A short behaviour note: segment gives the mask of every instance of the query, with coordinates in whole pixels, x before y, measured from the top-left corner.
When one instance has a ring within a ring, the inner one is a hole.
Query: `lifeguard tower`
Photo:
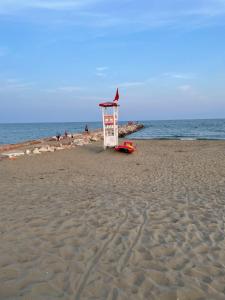
[[[103,128],[104,144],[104,150],[108,147],[114,147],[118,145],[118,110],[119,104],[118,106],[119,95],[118,88],[116,94],[116,95],[113,101],[112,102],[108,102],[100,103],[99,105],[102,109]]]

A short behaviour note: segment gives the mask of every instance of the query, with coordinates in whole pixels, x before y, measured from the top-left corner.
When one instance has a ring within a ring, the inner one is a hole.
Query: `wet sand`
[[[0,163],[0,299],[25,299],[51,300],[60,299],[76,300],[80,299],[135,300],[141,299],[178,300],[225,299],[225,142],[201,141],[137,141],[138,151],[131,155],[117,153],[112,150],[103,151],[100,143],[57,152],[19,158],[14,161],[4,160]]]

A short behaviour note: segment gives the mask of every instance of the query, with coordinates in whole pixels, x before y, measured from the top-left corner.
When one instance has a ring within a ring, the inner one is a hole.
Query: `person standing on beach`
[[[59,141],[61,136],[62,135],[58,132],[56,135],[57,141]]]
[[[88,125],[86,124],[85,128],[85,132],[88,133],[89,133]]]

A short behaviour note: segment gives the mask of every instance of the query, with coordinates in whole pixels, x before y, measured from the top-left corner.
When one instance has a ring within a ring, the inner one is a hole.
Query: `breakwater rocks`
[[[142,124],[135,123],[129,122],[128,124],[123,126],[119,127],[119,137],[122,138],[128,135],[138,131],[144,128],[144,125]]]
[[[70,149],[79,146],[83,146],[98,141],[103,140],[103,131],[99,129],[88,133],[76,134],[68,134],[65,136],[46,138],[38,140],[32,141],[28,141],[23,143],[11,145],[6,145],[0,146],[0,160],[7,158],[11,159],[15,159],[20,156],[27,155],[32,155],[44,153],[48,152],[52,152],[66,149]],[[130,122],[127,124],[119,127],[119,137],[121,138],[140,130],[145,126],[142,124]]]

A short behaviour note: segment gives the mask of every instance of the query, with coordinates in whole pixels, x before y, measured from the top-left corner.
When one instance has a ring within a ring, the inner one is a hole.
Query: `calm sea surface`
[[[147,121],[143,122],[146,127],[141,131],[130,135],[130,138],[139,139],[167,139],[190,140],[196,140],[200,139],[213,140],[225,140],[225,119],[211,119],[205,120],[181,120],[159,121]]]
[[[139,121],[145,125],[144,129],[129,136],[129,139],[178,139],[185,140],[206,139],[225,140],[225,119],[212,119],[210,120],[186,120],[164,121]],[[92,122],[86,123],[80,122],[74,123],[50,123],[18,124],[0,124],[0,144],[9,144],[46,137],[53,136],[58,132],[62,134],[66,131],[69,132],[83,132],[86,124],[87,124],[90,130],[101,128],[102,124],[99,122]],[[122,124],[126,122],[121,122]]]

